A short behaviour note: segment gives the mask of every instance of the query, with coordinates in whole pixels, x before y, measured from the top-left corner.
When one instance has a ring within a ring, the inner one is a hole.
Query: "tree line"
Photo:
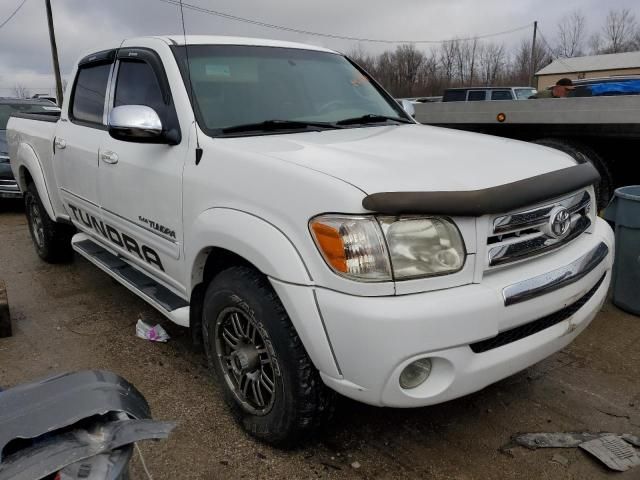
[[[558,58],[568,58],[593,54],[617,53],[640,50],[640,26],[630,9],[612,9],[608,13],[600,28],[589,36],[585,15],[578,9],[563,17],[556,26],[555,36],[548,40],[540,31],[532,53],[532,39],[521,40],[517,45],[509,47],[505,44],[474,39],[452,39],[427,50],[421,50],[414,44],[404,44],[376,55],[369,52],[360,44],[348,52],[349,56],[371,74],[396,97],[408,97],[441,95],[444,89],[451,87],[502,85],[525,86],[530,85],[531,67],[536,72]]]

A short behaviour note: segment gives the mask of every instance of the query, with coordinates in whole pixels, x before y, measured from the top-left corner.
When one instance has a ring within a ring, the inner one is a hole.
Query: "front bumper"
[[[318,306],[342,377],[320,373],[328,386],[347,396],[372,405],[399,407],[416,407],[439,403],[471,393],[524,369],[563,348],[585,329],[599,310],[606,297],[611,276],[613,245],[613,233],[605,222],[598,219],[593,233],[583,235],[562,249],[523,263],[485,274],[481,283],[411,295],[387,297],[358,297],[324,289],[317,289]],[[565,266],[570,266],[599,248],[603,242],[609,251],[582,276],[576,276],[573,282],[545,290],[538,295],[506,306],[505,289],[554,272]],[[430,377],[419,387],[409,390],[402,389],[399,384],[400,373],[410,362],[423,357],[431,358],[433,367]],[[534,321],[555,318],[547,327],[526,331]],[[487,342],[507,332],[521,332],[505,342]],[[559,320],[553,315],[567,314]]]

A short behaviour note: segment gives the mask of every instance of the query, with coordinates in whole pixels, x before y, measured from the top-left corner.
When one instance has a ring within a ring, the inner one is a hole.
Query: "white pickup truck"
[[[595,215],[593,186],[599,175],[589,163],[579,164],[560,151],[516,141],[418,124],[365,72],[340,53],[313,46],[248,38],[168,36],[132,39],[79,60],[58,117],[18,113],[9,120],[8,141],[12,168],[25,198],[30,229],[38,254],[46,261],[66,260],[74,250],[192,333],[201,342],[233,412],[248,432],[275,445],[294,441],[332,414],[333,391],[372,405],[396,407],[427,406],[468,394],[530,366],[569,344],[593,319],[605,299],[611,276],[613,237],[610,227]]]

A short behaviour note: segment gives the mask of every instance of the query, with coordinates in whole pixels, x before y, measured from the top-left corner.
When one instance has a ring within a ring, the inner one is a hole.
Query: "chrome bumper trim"
[[[539,276],[505,287],[502,292],[505,306],[516,304],[559,289],[563,287],[579,280],[592,271],[601,261],[605,259],[609,252],[609,247],[602,242],[589,252],[568,265]]]
[[[0,198],[18,198],[22,196],[19,186],[15,180],[6,180],[2,179],[0,182]]]

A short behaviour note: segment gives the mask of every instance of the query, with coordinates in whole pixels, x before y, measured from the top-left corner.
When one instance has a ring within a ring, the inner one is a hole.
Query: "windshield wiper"
[[[258,131],[267,131],[290,130],[316,128],[327,129],[336,129],[343,128],[333,123],[323,122],[285,120],[273,119],[255,123],[243,124],[224,128],[220,131],[225,134]]]
[[[415,123],[407,119],[399,117],[389,116],[373,114],[368,114],[357,117],[349,118],[341,120],[336,122],[337,125],[347,125],[362,124],[379,123],[387,121],[393,121],[403,123]]]

